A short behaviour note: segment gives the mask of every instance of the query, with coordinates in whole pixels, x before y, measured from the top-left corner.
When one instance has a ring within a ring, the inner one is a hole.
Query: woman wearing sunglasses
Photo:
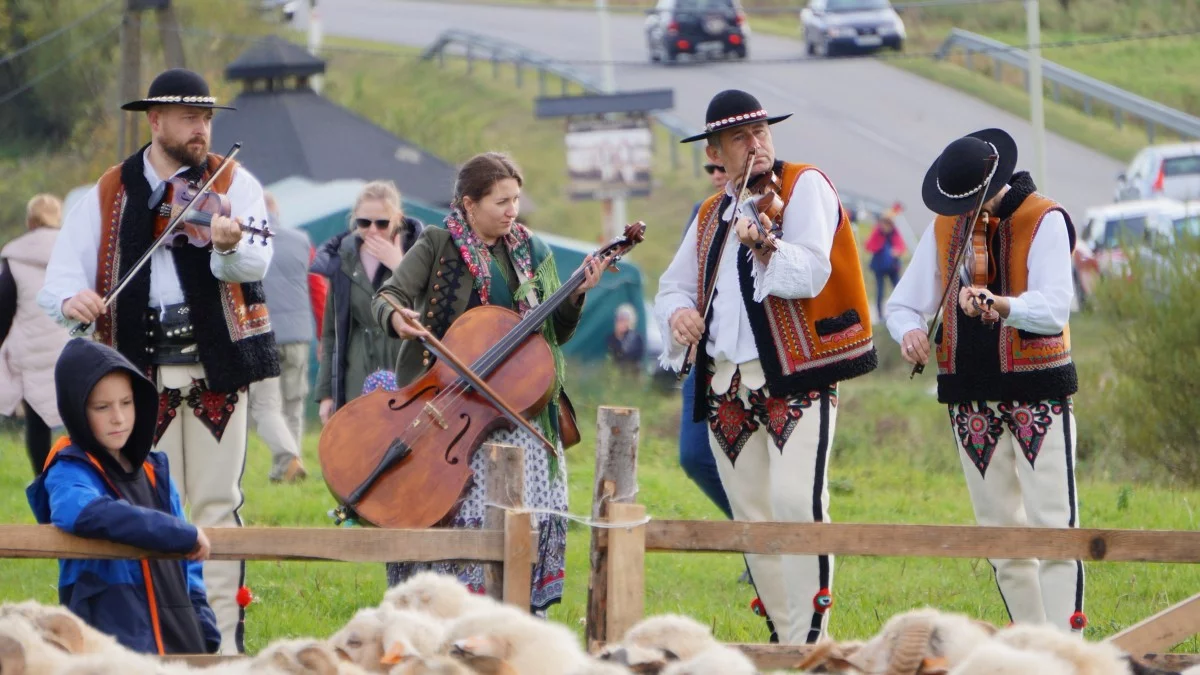
[[[374,181],[364,186],[358,195],[349,218],[349,230],[324,244],[310,267],[311,271],[326,275],[330,280],[330,290],[325,308],[320,352],[321,356],[315,391],[322,423],[326,423],[334,411],[363,393],[365,384],[373,373],[390,370],[397,357],[400,341],[388,336],[374,321],[371,304],[375,292],[397,267],[422,229],[421,222],[403,215],[400,193],[392,181]]]

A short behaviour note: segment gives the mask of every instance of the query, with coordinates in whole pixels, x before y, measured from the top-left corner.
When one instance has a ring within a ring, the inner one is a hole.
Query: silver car
[[[1200,198],[1200,142],[1150,146],[1139,152],[1124,171],[1118,175],[1114,201],[1123,201],[1164,197],[1184,201]]]

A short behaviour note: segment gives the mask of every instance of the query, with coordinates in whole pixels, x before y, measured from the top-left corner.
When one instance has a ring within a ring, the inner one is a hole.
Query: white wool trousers
[[[247,412],[246,392],[211,392],[207,390],[202,365],[158,366],[158,384],[160,392],[160,431],[156,448],[168,456],[171,475],[192,524],[204,528],[241,526],[238,510],[243,502],[241,481],[246,455],[248,417]],[[244,582],[245,563],[241,561],[210,561],[203,564],[203,575],[209,603],[215,614],[222,638],[220,654],[236,654],[243,651],[244,613],[235,600],[237,591]]]
[[[1079,526],[1075,471],[1075,420],[1070,399],[1032,402],[984,401],[949,404],[951,426],[978,525],[988,526],[1075,528]],[[1049,624],[1065,631],[1083,629],[1084,569],[1081,561],[1058,561],[1027,559],[990,559],[1001,595],[1013,623]]]
[[[305,399],[308,393],[309,343],[290,343],[278,346],[282,375],[252,383],[249,388],[250,400],[249,414],[258,434],[271,451],[272,463],[270,478],[279,479],[283,477],[292,460],[300,458],[303,438],[303,423]]]
[[[707,393],[710,446],[735,519],[749,521],[798,522],[829,522],[827,467],[835,427],[837,399],[835,386],[789,397],[774,397],[768,390],[759,360],[738,365],[720,360],[711,367],[712,379]],[[782,644],[815,643],[827,629],[833,579],[834,556],[788,556],[747,554],[746,559],[758,597]]]

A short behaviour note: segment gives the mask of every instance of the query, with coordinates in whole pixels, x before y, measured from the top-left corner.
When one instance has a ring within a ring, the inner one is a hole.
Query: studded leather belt
[[[200,359],[190,315],[190,308],[185,304],[168,305],[162,312],[152,307],[147,310],[147,344],[146,349],[153,363],[159,365],[174,365],[198,363]]]

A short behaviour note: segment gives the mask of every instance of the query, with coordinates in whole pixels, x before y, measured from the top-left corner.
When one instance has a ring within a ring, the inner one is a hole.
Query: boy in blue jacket
[[[27,489],[27,497],[38,523],[50,523],[70,534],[186,556],[187,560],[139,560],[60,559],[59,601],[92,627],[112,636],[131,650],[150,654],[215,653],[220,646],[220,634],[206,596],[201,562],[209,556],[210,544],[201,530],[186,521],[176,489],[170,478],[166,454],[151,451],[159,403],[155,386],[116,350],[81,337],[68,342],[55,365],[58,408],[69,436],[56,443],[40,476]]]

